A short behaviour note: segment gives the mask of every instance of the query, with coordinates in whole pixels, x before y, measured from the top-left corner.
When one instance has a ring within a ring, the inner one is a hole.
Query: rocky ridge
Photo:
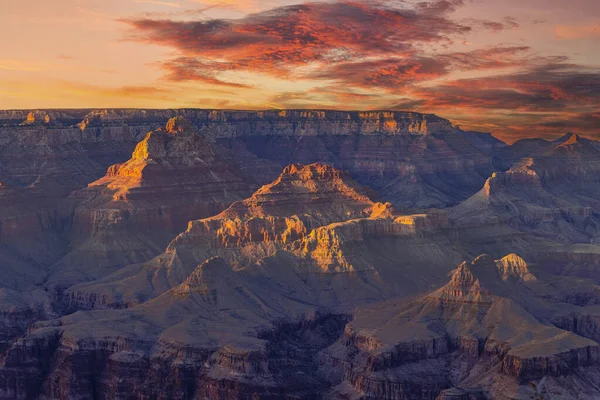
[[[488,135],[460,130],[441,118],[417,113],[298,110],[255,112],[200,110],[40,110],[0,112],[0,204],[0,254],[5,278],[0,284],[0,398],[157,398],[478,398],[597,398],[597,388],[585,383],[599,380],[598,345],[600,338],[600,291],[596,255],[597,142],[571,134],[553,141],[528,140],[507,146]],[[447,281],[447,273],[463,259],[471,259],[486,251],[491,254],[460,265]],[[525,263],[515,252],[539,264]]]
[[[594,147],[593,142],[575,135],[555,143],[548,143],[540,153],[532,154],[516,163],[507,171],[494,173],[486,182],[482,190],[454,208],[450,215],[461,225],[483,225],[491,223],[505,223],[521,231],[565,243],[594,243],[597,235],[599,204],[596,199],[600,189],[598,174],[600,170],[600,151]]]
[[[65,200],[73,205],[70,248],[69,253],[51,268],[53,275],[47,284],[63,286],[87,280],[98,279],[125,265],[148,260],[159,254],[170,241],[187,226],[188,221],[217,214],[235,201],[247,196],[255,185],[253,181],[244,175],[232,160],[217,154],[213,144],[191,124],[182,118],[173,118],[162,128],[151,132],[138,144],[127,162],[111,166],[104,177],[92,183],[86,188],[75,192]]]
[[[263,184],[275,179],[282,168],[293,163],[327,162],[350,172],[354,179],[382,191],[388,200],[404,206],[446,206],[470,196],[492,171],[489,155],[495,149],[503,148],[504,144],[490,135],[462,131],[443,118],[428,114],[389,111],[357,112],[306,110],[267,111],[255,112],[182,109],[184,110],[70,110],[4,111],[0,115],[0,129],[12,144],[23,137],[38,141],[48,137],[57,137],[66,145],[79,147],[78,152],[119,153],[110,155],[113,161],[99,160],[107,166],[125,159],[145,133],[163,126],[171,118],[178,116],[184,117],[229,151],[234,158],[239,159],[245,172]],[[47,172],[27,165],[21,167],[29,174],[46,178]],[[88,166],[83,174],[98,177],[103,168]],[[64,151],[53,143],[49,149],[53,153]],[[74,178],[72,169],[69,176],[61,177],[60,183]],[[112,146],[114,150],[104,150],[102,146]],[[68,170],[64,164],[57,167]],[[18,137],[11,137],[16,132],[20,133]]]
[[[297,294],[307,302],[312,298],[316,302],[324,290],[333,292],[333,300],[322,299],[324,308],[332,301],[337,304],[340,296],[347,297],[348,285],[364,292],[353,301],[357,302],[364,297],[384,298],[396,290],[381,282],[381,274],[398,274],[394,262],[370,262],[369,258],[382,257],[375,248],[385,241],[405,244],[404,248],[397,248],[407,256],[417,253],[427,245],[436,251],[432,254],[417,256],[413,262],[428,269],[444,269],[447,262],[438,258],[445,244],[437,244],[431,239],[446,222],[444,213],[402,216],[396,213],[390,204],[376,203],[369,198],[370,190],[352,181],[347,174],[325,164],[312,164],[307,166],[291,165],[271,184],[264,186],[247,199],[233,203],[229,208],[216,216],[190,222],[186,231],[174,238],[163,253],[147,263],[132,265],[102,279],[86,284],[76,285],[65,292],[72,305],[86,309],[95,308],[131,306],[159,295],[182,283],[202,261],[215,257],[221,257],[242,275],[256,275],[278,281],[296,292],[299,286],[305,288]],[[357,248],[365,253],[359,258],[353,256]],[[311,276],[314,281],[307,286],[306,276]],[[354,273],[365,273],[369,276],[354,277]],[[277,265],[288,265],[287,272]],[[321,274],[333,274],[329,278]]]
[[[597,342],[547,322],[547,308],[538,301],[541,294],[537,280],[520,257],[511,255],[496,261],[484,254],[471,263],[462,263],[453,274],[448,284],[438,290],[409,302],[400,301],[355,312],[353,321],[347,325],[343,338],[323,352],[324,360],[336,365],[347,365],[342,382],[332,391],[346,393],[350,386],[354,392],[377,398],[411,398],[434,388],[440,392],[447,387],[458,386],[453,392],[477,393],[484,398],[508,398],[532,395],[531,388],[542,379],[551,381],[569,373],[575,368],[597,368],[600,347]],[[592,398],[593,387],[581,388],[582,398]],[[391,396],[385,383],[392,380],[398,387]],[[451,390],[444,390],[439,398],[450,398]],[[562,311],[572,306],[563,304],[553,306]],[[459,388],[474,388],[469,391]]]

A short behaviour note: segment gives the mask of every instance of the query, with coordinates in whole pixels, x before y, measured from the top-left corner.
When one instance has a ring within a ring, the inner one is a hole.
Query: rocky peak
[[[386,218],[391,212],[389,204],[374,203],[367,195],[369,190],[352,181],[345,173],[328,165],[318,163],[309,165],[289,165],[273,183],[263,186],[249,198],[234,203],[220,214],[210,218],[190,222],[187,231],[176,238],[168,247],[171,252],[177,249],[197,249],[201,247],[216,251],[218,255],[233,254],[225,260],[237,267],[246,265],[258,255],[272,254],[282,246],[303,238],[316,228],[355,219],[368,218]]]
[[[563,142],[558,145],[557,148],[565,148],[578,146],[583,147],[589,147],[593,148],[593,147],[588,139],[582,138],[581,136],[574,134],[570,134],[569,138]]]
[[[342,197],[353,203],[359,203],[363,206],[370,207],[374,205],[368,194],[373,194],[370,190],[356,183],[344,172],[329,165],[320,163],[315,163],[308,165],[293,164],[286,167],[278,178],[272,183],[264,186],[253,195],[252,200],[256,203],[272,204],[280,196],[284,195],[290,197],[297,195],[306,196],[315,196],[319,198],[330,197]]]
[[[553,143],[558,144],[550,154],[552,156],[561,156],[570,157],[582,155],[585,156],[590,156],[598,153],[592,140],[580,136],[576,134],[569,133]]]
[[[504,257],[501,259],[496,261],[496,265],[498,269],[498,273],[502,280],[506,281],[510,280],[515,281],[532,281],[536,280],[536,277],[530,273],[527,263],[519,256],[513,253]]]
[[[143,196],[149,201],[159,193],[163,197],[168,198],[172,196],[170,201],[200,203],[199,199],[221,199],[228,204],[241,198],[236,193],[239,188],[243,187],[242,193],[246,194],[250,188],[243,175],[234,163],[228,158],[218,155],[212,143],[189,122],[180,116],[169,120],[165,126],[147,133],[144,139],[137,144],[130,159],[124,163],[111,166],[104,177],[88,186],[106,187],[114,192],[113,200],[129,200]],[[187,196],[195,190],[200,190],[199,195],[188,199],[177,198],[176,193]],[[210,214],[214,214],[226,207],[220,206]]]
[[[216,288],[220,282],[231,282],[235,277],[235,273],[230,265],[223,259],[219,257],[212,257],[199,265],[181,285],[172,290],[175,295],[183,296],[195,293],[205,293]],[[235,289],[232,286],[231,290]]]
[[[165,127],[148,133],[145,138],[137,145],[131,160],[148,161],[155,163],[168,162],[169,164],[180,163],[192,165],[198,162],[208,162],[214,158],[214,151],[211,145],[206,138],[201,135],[193,125],[182,117],[171,118],[167,123]]]
[[[561,137],[560,144],[563,145],[567,145],[574,144],[580,142],[580,136],[572,133],[567,133],[562,139]]]
[[[296,164],[286,167],[282,173],[273,183],[263,186],[249,198],[241,202],[236,203],[223,213],[222,217],[237,220],[236,224],[244,220],[251,225],[264,224],[257,219],[273,221],[279,218],[284,218],[290,222],[282,225],[287,228],[299,224],[308,229],[336,222],[344,221],[349,219],[371,217],[376,213],[380,215],[385,215],[387,206],[372,201],[370,196],[374,194],[371,190],[356,183],[344,172],[326,164],[316,163],[308,165],[302,165]]]
[[[50,124],[51,118],[49,114],[45,111],[36,110],[28,113],[26,119],[20,124],[23,126],[33,125],[37,125],[41,124],[46,125]]]
[[[165,127],[165,131],[172,134],[187,132],[197,132],[196,127],[190,122],[182,116],[178,116],[176,117],[170,118]]]
[[[471,270],[469,263],[463,261],[458,267],[452,275],[449,285],[455,287],[469,287],[474,285],[477,281],[477,279]]]
[[[460,264],[453,274],[448,284],[430,295],[429,297],[443,303],[463,303],[484,304],[491,303],[490,292],[485,288],[481,278],[491,273],[495,273],[495,267],[492,259],[487,254],[479,257],[471,263],[464,262]]]
[[[490,289],[500,283],[498,280],[514,282],[524,280],[535,280],[535,277],[529,272],[527,264],[519,255],[512,253],[499,260],[494,260],[491,256],[484,254],[477,257],[471,264],[471,270],[476,277],[485,285],[489,285]]]
[[[511,254],[499,260],[495,260],[487,254],[481,254],[470,263],[464,262],[456,269],[447,285],[435,292],[430,296],[445,302],[491,303],[493,295],[504,295],[509,289],[506,284],[534,280],[536,279],[528,270],[526,262],[516,254]]]
[[[569,132],[567,133],[554,141],[552,141],[553,144],[558,145],[564,144],[570,141],[575,141],[575,142],[580,139],[579,135]]]

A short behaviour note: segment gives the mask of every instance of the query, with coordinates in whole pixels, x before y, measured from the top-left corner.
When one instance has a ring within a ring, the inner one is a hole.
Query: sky
[[[81,108],[188,108],[263,109],[307,108],[355,110],[406,110],[438,114],[465,129],[489,132],[509,142],[526,137],[554,138],[569,131],[600,138],[600,0],[373,0],[367,1],[221,0],[0,0],[0,109]]]

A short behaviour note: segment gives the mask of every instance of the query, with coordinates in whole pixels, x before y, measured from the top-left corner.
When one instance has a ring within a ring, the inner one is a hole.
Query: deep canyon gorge
[[[600,141],[568,133],[554,141],[527,138],[509,145],[486,133],[465,131],[438,116],[413,112],[297,110],[244,111],[198,109],[0,110],[0,399],[426,399],[437,400],[506,399],[598,399],[600,393]]]

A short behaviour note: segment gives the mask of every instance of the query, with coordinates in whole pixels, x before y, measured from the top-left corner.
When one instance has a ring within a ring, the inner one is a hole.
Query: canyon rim
[[[5,0],[0,7],[0,180],[0,400],[505,400],[600,400],[600,52],[600,3],[595,0],[238,0]]]

